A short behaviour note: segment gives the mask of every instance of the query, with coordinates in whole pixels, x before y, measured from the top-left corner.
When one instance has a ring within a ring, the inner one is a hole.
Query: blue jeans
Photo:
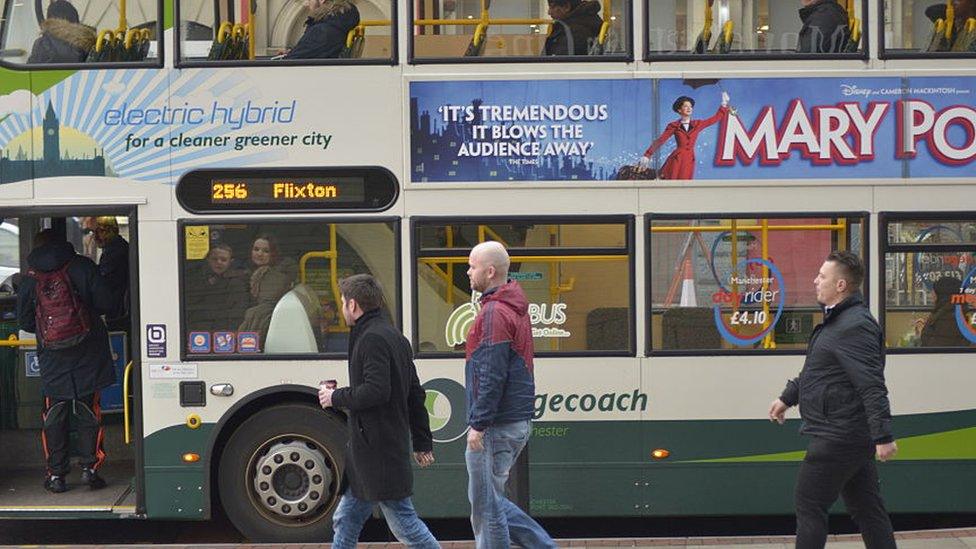
[[[343,495],[333,515],[333,523],[334,537],[332,545],[333,549],[355,548],[363,526],[370,516],[375,504],[379,505],[389,527],[397,539],[409,548],[432,549],[440,549],[440,545],[417,514],[409,497],[398,500],[387,500],[376,502],[362,500],[352,495],[349,489]]]
[[[473,451],[467,448],[465,455],[468,474],[468,494],[472,509],[471,521],[477,549],[509,549],[513,540],[524,548],[557,548],[556,544],[540,525],[507,498],[505,494],[505,486],[510,470],[519,454],[527,443],[531,430],[530,420],[490,426],[485,432],[483,439],[484,451]]]

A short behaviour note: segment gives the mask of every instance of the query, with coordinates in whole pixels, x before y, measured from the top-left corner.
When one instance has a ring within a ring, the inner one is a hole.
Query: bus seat
[[[592,309],[586,316],[586,334],[587,350],[624,350],[629,348],[630,327],[629,325],[630,309],[625,307],[607,307]]]
[[[279,353],[295,354],[300,353],[318,353],[316,333],[318,323],[322,316],[321,306],[313,291],[306,284],[299,284],[283,296],[274,308],[264,345],[265,352],[270,354]]]
[[[976,51],[976,18],[968,18],[963,24],[961,29],[959,29],[955,40],[952,45],[951,52],[972,52]]]
[[[733,21],[729,20],[723,24],[722,29],[713,47],[712,53],[726,54],[730,53],[734,36],[734,25]]]
[[[662,349],[677,350],[702,349],[722,349],[722,342],[721,337],[714,324],[714,314],[711,308],[703,307],[672,307],[664,312],[662,316]]]

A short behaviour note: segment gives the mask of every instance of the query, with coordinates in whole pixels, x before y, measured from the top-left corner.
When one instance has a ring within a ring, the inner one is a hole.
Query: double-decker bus
[[[769,403],[801,368],[808,337],[822,317],[812,286],[817,267],[831,250],[854,250],[869,267],[863,295],[886,332],[888,380],[900,453],[880,469],[888,508],[895,513],[973,513],[976,442],[974,269],[976,265],[976,106],[972,1],[861,0],[804,6],[758,0],[532,1],[445,0],[296,2],[289,0],[0,0],[0,259],[3,263],[0,433],[1,517],[208,519],[218,506],[252,540],[313,541],[327,539],[344,469],[345,422],[342,413],[320,409],[316,395],[320,379],[347,381],[345,356],[349,330],[336,310],[338,279],[369,272],[384,284],[388,314],[412,341],[435,442],[436,465],[416,472],[416,507],[424,517],[465,517],[463,342],[478,307],[464,271],[469,248],[488,239],[505,243],[513,258],[511,275],[527,292],[536,352],[535,422],[529,447],[528,506],[536,517],[620,517],[789,514],[795,473],[805,447],[794,411],[783,428],[765,418]],[[34,337],[16,326],[16,293],[36,232],[51,227],[96,261],[100,252],[82,228],[89,217],[113,216],[129,244],[129,322],[110,333],[117,384],[101,394],[107,488],[90,492],[72,472],[65,494],[44,491],[41,377]],[[296,58],[306,27],[335,23],[317,54]],[[803,28],[801,16],[816,8],[840,14],[832,28]],[[849,404],[852,395],[828,391],[823,411]]]

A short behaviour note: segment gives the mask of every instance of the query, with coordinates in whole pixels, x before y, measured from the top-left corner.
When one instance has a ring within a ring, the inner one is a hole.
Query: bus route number
[[[248,199],[248,190],[247,183],[237,183],[215,182],[212,185],[212,200],[216,202],[221,201],[244,200]]]

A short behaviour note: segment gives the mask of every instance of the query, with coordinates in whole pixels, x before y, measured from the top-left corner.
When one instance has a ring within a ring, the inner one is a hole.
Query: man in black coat
[[[548,0],[548,7],[549,15],[553,19],[552,30],[546,40],[543,53],[550,56],[567,55],[587,55],[591,44],[598,38],[603,21],[598,14],[601,8],[600,2],[592,0]]]
[[[120,234],[119,226],[115,216],[84,217],[83,226],[85,234],[90,236],[89,242],[101,249],[98,265],[99,274],[104,278],[115,302],[112,308],[106,315],[106,321],[109,331],[130,331],[129,308],[129,244]]]
[[[37,325],[37,279],[30,275],[23,277],[18,298],[18,322],[21,329],[35,334],[45,406],[43,431],[47,468],[44,488],[55,493],[67,491],[65,476],[69,471],[69,419],[75,414],[83,481],[92,489],[104,488],[105,482],[96,472],[106,457],[102,448],[102,432],[100,422],[99,391],[113,384],[115,377],[106,326],[99,316],[111,308],[113,301],[107,286],[91,260],[76,253],[72,245],[61,238],[50,228],[35,236],[35,247],[26,260],[32,272],[51,273],[67,265],[66,273],[73,289],[88,315],[89,331],[79,343],[67,348],[47,348],[41,331]]]
[[[803,7],[798,11],[802,24],[799,34],[797,49],[797,53],[840,53],[844,51],[851,37],[848,25],[848,14],[845,8],[839,4],[837,0],[801,0]]]
[[[349,387],[334,389],[323,386],[319,393],[320,404],[325,408],[334,407],[346,412],[349,436],[345,475],[348,486],[333,516],[334,549],[355,547],[363,525],[370,515],[375,504],[379,504],[389,526],[398,540],[412,548],[434,549],[440,546],[412,506],[413,478],[410,460],[411,444],[417,464],[424,468],[434,462],[428,413],[425,407],[425,393],[420,384],[413,361],[410,344],[387,319],[382,309],[384,301],[382,288],[371,275],[355,275],[339,281],[342,313],[351,330],[349,346]]]
[[[817,300],[824,308],[823,322],[814,329],[809,342],[806,360],[799,376],[789,381],[781,396],[769,408],[769,420],[783,424],[787,408],[799,404],[802,421],[800,433],[811,437],[804,460],[799,469],[795,492],[797,527],[796,548],[824,548],[828,533],[828,511],[839,495],[843,496],[847,509],[858,526],[868,549],[895,548],[892,526],[882,501],[874,458],[885,461],[896,455],[897,447],[890,429],[891,417],[884,376],[884,339],[879,326],[864,303],[859,288],[864,276],[864,268],[859,256],[846,251],[835,251],[828,255],[815,280]]]
[[[85,61],[96,40],[95,30],[81,24],[77,10],[67,0],[55,0],[49,4],[45,20],[41,24],[41,36],[34,42],[28,61],[30,63],[76,63]]]

